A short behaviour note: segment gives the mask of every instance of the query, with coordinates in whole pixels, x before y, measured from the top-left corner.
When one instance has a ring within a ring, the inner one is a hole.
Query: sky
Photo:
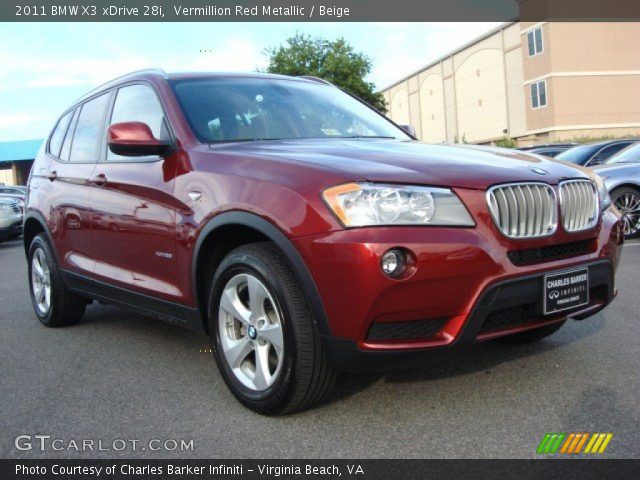
[[[467,23],[110,23],[4,23],[0,29],[0,141],[43,138],[47,135],[58,116],[82,94],[115,77],[141,68],[160,67],[167,71],[254,71],[267,65],[266,48],[278,46],[294,34],[301,33],[332,39],[343,37],[357,50],[369,56],[374,64],[368,80],[381,89],[461,46],[495,27],[497,23]]]

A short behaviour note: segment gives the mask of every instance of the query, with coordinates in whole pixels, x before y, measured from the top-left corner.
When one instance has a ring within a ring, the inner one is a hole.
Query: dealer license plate
[[[544,278],[544,297],[543,301],[544,305],[544,314],[549,315],[581,306],[589,304],[589,273],[588,268],[576,270],[546,274]]]

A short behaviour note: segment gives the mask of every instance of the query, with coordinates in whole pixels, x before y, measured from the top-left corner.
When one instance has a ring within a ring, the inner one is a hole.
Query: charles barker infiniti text
[[[76,476],[90,476],[98,479],[104,472],[105,477],[116,475],[125,475],[148,476],[156,475],[181,476],[208,475],[223,476],[241,476],[245,473],[242,465],[227,465],[223,464],[203,466],[179,465],[135,465],[123,464],[118,467],[88,466],[66,466],[54,464],[49,469],[45,465],[31,466],[16,464],[15,475],[45,475],[49,473],[53,475]],[[276,477],[280,473],[272,473]]]

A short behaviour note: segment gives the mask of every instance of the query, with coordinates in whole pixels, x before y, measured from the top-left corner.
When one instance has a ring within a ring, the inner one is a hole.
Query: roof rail
[[[320,83],[328,85],[333,85],[332,83],[326,80],[319,77],[313,76],[304,75],[299,77],[299,78],[303,78],[308,80],[313,81],[317,83]]]
[[[98,86],[86,93],[76,100],[76,103],[92,95],[96,92],[110,85],[123,80],[129,77],[146,73],[155,73],[161,75],[164,79],[168,78],[167,73],[163,69],[159,68],[149,68],[147,69],[142,69],[127,73],[114,78]]]

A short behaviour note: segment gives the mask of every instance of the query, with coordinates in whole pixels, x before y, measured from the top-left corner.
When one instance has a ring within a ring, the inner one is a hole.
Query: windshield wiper
[[[347,136],[331,137],[327,137],[330,138],[351,139],[362,139],[366,138],[379,139],[396,139],[396,137],[392,136],[376,136],[358,135],[355,135],[351,136]]]
[[[216,140],[211,140],[206,143],[210,146],[225,143],[236,143],[260,141],[270,141],[287,140],[284,138],[248,138],[244,139],[238,139]]]

